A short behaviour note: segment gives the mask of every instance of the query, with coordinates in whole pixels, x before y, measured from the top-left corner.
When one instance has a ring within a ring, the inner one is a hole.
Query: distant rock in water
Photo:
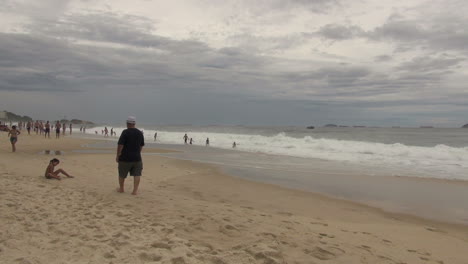
[[[420,126],[420,128],[435,128],[432,126]]]
[[[308,126],[307,129],[314,129],[316,127],[312,126]]]
[[[338,125],[334,124],[328,124],[323,127],[338,127]]]
[[[462,128],[468,128],[468,124],[464,124],[466,125],[462,126]]]
[[[90,121],[75,119],[73,119],[69,121],[67,120],[62,120],[66,122],[63,123],[81,124],[90,125],[96,125],[92,122]]]

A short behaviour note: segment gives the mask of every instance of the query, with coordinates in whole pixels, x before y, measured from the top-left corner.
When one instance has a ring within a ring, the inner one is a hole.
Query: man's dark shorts
[[[128,174],[129,172],[131,176],[141,176],[143,168],[142,161],[134,162],[124,162],[120,161],[118,164],[119,177],[122,178],[126,178]]]

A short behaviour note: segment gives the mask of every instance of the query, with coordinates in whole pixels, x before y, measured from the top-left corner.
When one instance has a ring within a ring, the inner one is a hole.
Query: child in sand
[[[55,166],[56,166],[61,162],[57,159],[55,158],[51,160],[45,172],[45,177],[48,179],[54,179],[61,180],[61,177],[57,174],[61,173],[65,175],[70,178],[73,178],[73,176],[72,176],[67,173],[62,169],[59,169],[54,171]]]

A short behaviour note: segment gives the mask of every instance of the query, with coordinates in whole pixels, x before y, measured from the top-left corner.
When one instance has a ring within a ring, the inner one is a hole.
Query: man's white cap
[[[133,116],[128,116],[127,120],[125,121],[130,124],[135,124],[136,122],[136,118]]]

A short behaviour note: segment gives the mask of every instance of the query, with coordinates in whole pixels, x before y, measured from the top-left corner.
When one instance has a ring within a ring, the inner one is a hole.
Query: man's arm
[[[118,145],[117,149],[116,158],[116,162],[119,162],[119,158],[121,154],[123,147],[123,145]]]

